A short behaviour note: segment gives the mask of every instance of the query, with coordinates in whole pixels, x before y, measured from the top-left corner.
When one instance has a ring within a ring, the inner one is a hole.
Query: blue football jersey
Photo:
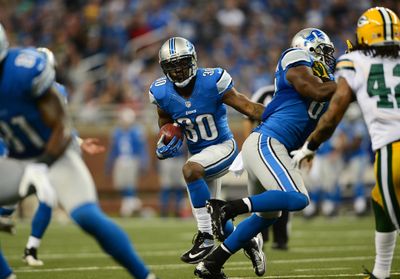
[[[275,93],[271,101],[267,107],[267,116],[266,120],[253,130],[276,139],[282,143],[290,151],[300,148],[304,143],[307,138],[314,129],[320,117],[327,109],[328,103],[322,103],[314,101],[309,98],[302,97],[289,82],[286,78],[286,73],[290,68],[302,65],[311,68],[313,63],[312,57],[304,50],[297,48],[291,48],[282,53],[277,66],[275,74]]]
[[[233,87],[233,81],[230,75],[224,70],[220,68],[198,68],[196,78],[192,94],[189,98],[185,98],[179,95],[171,81],[165,77],[157,80],[151,85],[149,94],[151,102],[155,104],[162,110],[170,115],[172,119],[182,127],[186,136],[188,148],[191,154],[195,154],[209,146],[221,143],[232,138],[233,136],[228,125],[227,116],[227,110],[222,101],[223,94]]]
[[[8,152],[7,147],[3,140],[0,137],[0,157],[6,157],[8,156]]]
[[[54,82],[55,74],[55,70],[47,61],[44,55],[32,48],[11,48],[8,52],[1,64],[0,75],[0,134],[8,147],[9,157],[22,159],[35,157],[40,155],[44,150],[45,144],[49,138],[51,131],[42,120],[36,104],[36,99],[40,97]]]

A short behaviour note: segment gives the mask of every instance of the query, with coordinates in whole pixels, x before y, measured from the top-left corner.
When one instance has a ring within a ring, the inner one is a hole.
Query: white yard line
[[[367,246],[363,245],[353,245],[351,246],[344,246],[338,247],[338,246],[300,247],[294,247],[290,249],[290,252],[297,253],[318,253],[335,252],[358,251],[364,251],[371,250],[371,248]],[[106,254],[102,253],[86,251],[76,251],[69,253],[40,253],[40,258],[45,260],[46,259],[51,259],[74,258],[103,258],[108,257]],[[138,253],[142,256],[156,256],[154,257],[173,256],[180,255],[185,249],[163,250],[149,251],[145,251],[141,249],[137,249]],[[18,253],[7,256],[8,259],[17,259],[21,258],[21,254]]]
[[[90,267],[79,267],[63,268],[41,269],[33,269],[21,268],[13,270],[17,273],[22,273],[55,272],[80,271],[84,271],[105,270],[122,270],[122,267],[116,266],[104,266],[100,267],[96,266],[92,266]],[[316,274],[314,275],[310,274],[305,275],[283,275],[275,276],[253,277],[229,277],[232,279],[256,279],[263,278],[267,279],[280,278],[321,278],[321,274]],[[337,273],[333,274],[325,274],[322,276],[331,278],[342,277],[346,278],[353,277],[365,277],[365,274],[361,273],[352,274],[350,273],[346,273],[340,274]],[[155,270],[159,269],[153,267],[159,267],[162,269],[166,269],[160,267],[164,266],[171,266],[169,265],[160,265],[154,266],[151,265],[149,266]],[[392,272],[391,275],[400,275],[400,272]],[[183,266],[193,268],[193,266],[186,264]]]

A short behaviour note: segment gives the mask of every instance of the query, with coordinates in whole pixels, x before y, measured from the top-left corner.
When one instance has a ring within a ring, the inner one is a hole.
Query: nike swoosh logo
[[[194,254],[189,253],[189,258],[193,259],[194,258],[195,258],[200,255],[204,253],[206,251],[204,250],[198,253]]]

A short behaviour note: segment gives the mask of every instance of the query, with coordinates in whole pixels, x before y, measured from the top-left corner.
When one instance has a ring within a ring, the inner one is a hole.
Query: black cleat
[[[193,247],[189,250],[183,254],[181,256],[181,260],[186,263],[194,264],[198,263],[208,255],[210,254],[214,247],[214,240],[213,236],[208,233],[198,231],[194,238],[192,242],[193,243]]]
[[[263,251],[263,242],[261,233],[255,237],[250,240],[244,248],[243,248],[246,256],[251,260],[255,274],[258,276],[261,276],[265,274],[266,270],[266,262],[265,255]]]
[[[364,274],[365,274],[368,276],[363,278],[366,279],[380,279],[378,278],[377,277],[373,275],[373,273],[369,271],[366,267],[363,266],[364,270]],[[390,277],[386,277],[385,279],[390,279]]]
[[[226,213],[224,209],[227,203],[227,202],[222,200],[216,199],[211,199],[207,201],[206,206],[208,212],[211,216],[212,225],[213,233],[219,241],[223,242],[224,241],[226,237],[224,232],[224,228],[226,223],[229,219],[226,217]]]
[[[228,279],[228,278],[221,269],[221,268],[216,265],[214,261],[211,261],[206,259],[202,261],[195,267],[194,274],[200,278],[207,279]]]
[[[0,217],[0,231],[8,233],[13,235],[16,234],[15,224],[14,223],[10,217]]]
[[[25,248],[24,252],[23,261],[27,263],[30,266],[41,266],[43,265],[43,261],[39,260],[37,256],[37,248],[31,247],[33,248]]]

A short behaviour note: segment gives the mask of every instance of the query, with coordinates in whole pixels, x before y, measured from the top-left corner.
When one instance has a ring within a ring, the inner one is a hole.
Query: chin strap
[[[176,86],[181,88],[187,86],[191,80],[192,80],[195,75],[192,76],[182,82],[178,83],[179,82],[174,82],[174,83]]]

